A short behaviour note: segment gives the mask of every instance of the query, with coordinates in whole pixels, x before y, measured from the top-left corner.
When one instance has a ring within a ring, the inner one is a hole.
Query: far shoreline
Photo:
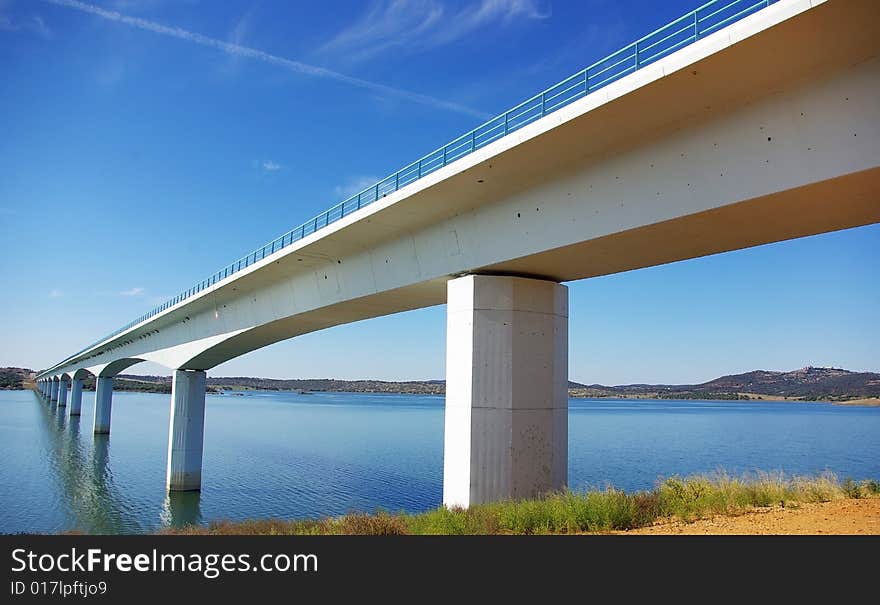
[[[827,399],[807,400],[799,398],[749,393],[739,393],[744,397],[740,399],[730,398],[715,398],[709,397],[687,398],[662,397],[643,395],[618,395],[606,397],[591,395],[578,395],[569,393],[569,397],[579,399],[606,400],[640,400],[688,402],[692,401],[705,402],[732,402],[747,403],[752,402],[809,403],[823,403],[843,406],[866,407],[880,407],[880,398],[863,398],[848,400],[831,400]]]
[[[829,404],[837,406],[860,407],[880,407],[880,398],[872,397],[847,400],[808,400],[797,398],[749,393],[739,393],[740,398],[727,397],[723,398],[701,397],[680,398],[643,395],[627,395],[599,396],[592,394],[579,394],[577,389],[569,389],[569,399],[578,399],[598,401],[665,401],[685,403],[694,402],[717,402],[748,403],[767,402],[782,403]],[[347,394],[425,396],[436,397],[446,397],[444,392],[418,392],[385,390],[379,391],[357,390],[319,390],[305,391],[293,389],[270,389],[254,388],[224,389],[215,387],[215,390],[208,391],[207,395],[222,396],[246,396],[245,393],[288,393],[306,395],[325,393]],[[121,388],[115,392],[141,393],[163,395],[170,394],[162,391]],[[2,388],[0,391],[35,390],[34,385],[25,383],[21,389]],[[94,389],[84,389],[86,393]]]
[[[778,396],[762,395],[750,393],[741,393],[744,397],[740,399],[730,398],[680,398],[639,395],[630,395],[600,396],[584,394],[576,394],[577,389],[570,389],[569,394],[569,399],[579,399],[599,401],[670,401],[686,403],[691,402],[730,402],[749,403],[762,402],[813,403],[819,403],[844,406],[863,407],[880,407],[880,398],[863,398],[843,401],[825,400],[808,400]],[[363,391],[328,390],[300,392],[290,389],[252,389],[230,389],[214,394],[228,396],[245,396],[244,393],[274,392],[278,393],[311,394],[331,393],[338,394],[395,395],[403,395],[439,397],[445,397],[445,393],[422,393],[403,391]]]

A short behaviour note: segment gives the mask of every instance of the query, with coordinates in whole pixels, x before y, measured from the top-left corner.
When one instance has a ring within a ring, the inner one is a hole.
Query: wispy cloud
[[[254,10],[253,8],[237,20],[227,37],[227,42],[239,46],[243,45],[252,28]],[[244,59],[241,55],[228,54],[228,62],[226,66],[226,71],[233,73],[238,72]]]
[[[49,298],[59,298],[63,296],[63,294],[60,290],[56,289],[52,289],[49,294]]]
[[[145,288],[141,287],[132,287],[134,288],[118,292],[119,296],[130,297],[141,296],[145,293]]]
[[[361,175],[349,179],[346,183],[339,185],[334,188],[335,195],[340,198],[347,198],[363,191],[367,188],[377,183],[380,179],[379,177],[370,175]]]
[[[13,20],[10,16],[0,13],[0,31],[18,32],[17,31],[34,33],[44,38],[49,39],[53,37],[53,33],[46,24],[43,18],[38,15],[33,15],[23,20]]]
[[[161,35],[183,40],[206,47],[213,48],[232,55],[248,58],[284,68],[298,74],[340,82],[364,89],[382,95],[387,95],[439,109],[451,111],[483,119],[490,117],[487,113],[466,106],[427,95],[358,78],[317,66],[274,55],[254,48],[213,38],[177,27],[167,26],[154,21],[128,15],[76,0],[43,0],[49,3],[73,9],[105,19]]]
[[[342,31],[321,47],[319,52],[345,56],[350,59],[363,60],[393,49],[424,50],[451,43],[487,26],[508,25],[515,21],[543,19],[549,16],[549,10],[542,10],[534,0],[483,0],[452,13],[438,0],[375,0],[360,20]]]
[[[173,2],[181,2],[192,4],[199,0],[114,0],[110,3],[116,10],[124,10],[138,12],[138,11],[151,10]]]
[[[279,171],[282,167],[280,164],[271,160],[266,160],[262,162],[262,167],[263,171],[268,172],[274,172]]]

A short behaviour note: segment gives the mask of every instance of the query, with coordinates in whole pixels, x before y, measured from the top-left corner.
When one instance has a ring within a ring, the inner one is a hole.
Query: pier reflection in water
[[[69,416],[67,408],[38,401],[44,423],[46,443],[46,458],[60,494],[73,518],[71,525],[74,531],[106,534],[129,533],[152,529],[143,527],[141,521],[142,513],[129,503],[115,483],[111,463],[112,451],[110,435],[93,435],[90,422],[84,429],[82,416]],[[160,520],[162,526],[180,527],[201,522],[200,492],[167,493]]]

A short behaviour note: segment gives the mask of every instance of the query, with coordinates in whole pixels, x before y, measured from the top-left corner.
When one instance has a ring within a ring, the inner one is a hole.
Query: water
[[[377,509],[418,511],[438,506],[442,493],[443,397],[405,395],[253,393],[243,396],[208,396],[202,492],[167,495],[164,488],[169,408],[168,395],[114,393],[111,437],[93,437],[93,393],[84,394],[83,417],[70,419],[39,402],[31,391],[0,392],[0,532],[50,532],[75,529],[90,532],[135,532],[194,521],[264,517],[311,517]],[[733,473],[776,469],[792,474],[811,474],[830,469],[841,477],[880,478],[880,408],[843,407],[827,404],[574,400],[570,404],[569,483],[573,488],[602,487],[609,483],[628,490],[653,487],[658,477],[726,469]]]

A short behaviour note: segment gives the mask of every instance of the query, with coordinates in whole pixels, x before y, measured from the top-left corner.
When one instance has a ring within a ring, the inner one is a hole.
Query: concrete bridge
[[[268,344],[332,326],[447,303],[447,382],[444,455],[444,504],[462,506],[499,499],[527,497],[565,486],[567,471],[567,289],[561,283],[873,223],[880,221],[880,25],[875,0],[715,0],[510,110],[255,251],[149,313],[39,374],[38,387],[48,400],[79,415],[84,377],[97,377],[94,433],[110,432],[113,376],[135,364],[150,360],[173,369],[167,476],[168,490],[200,489],[207,369]]]

